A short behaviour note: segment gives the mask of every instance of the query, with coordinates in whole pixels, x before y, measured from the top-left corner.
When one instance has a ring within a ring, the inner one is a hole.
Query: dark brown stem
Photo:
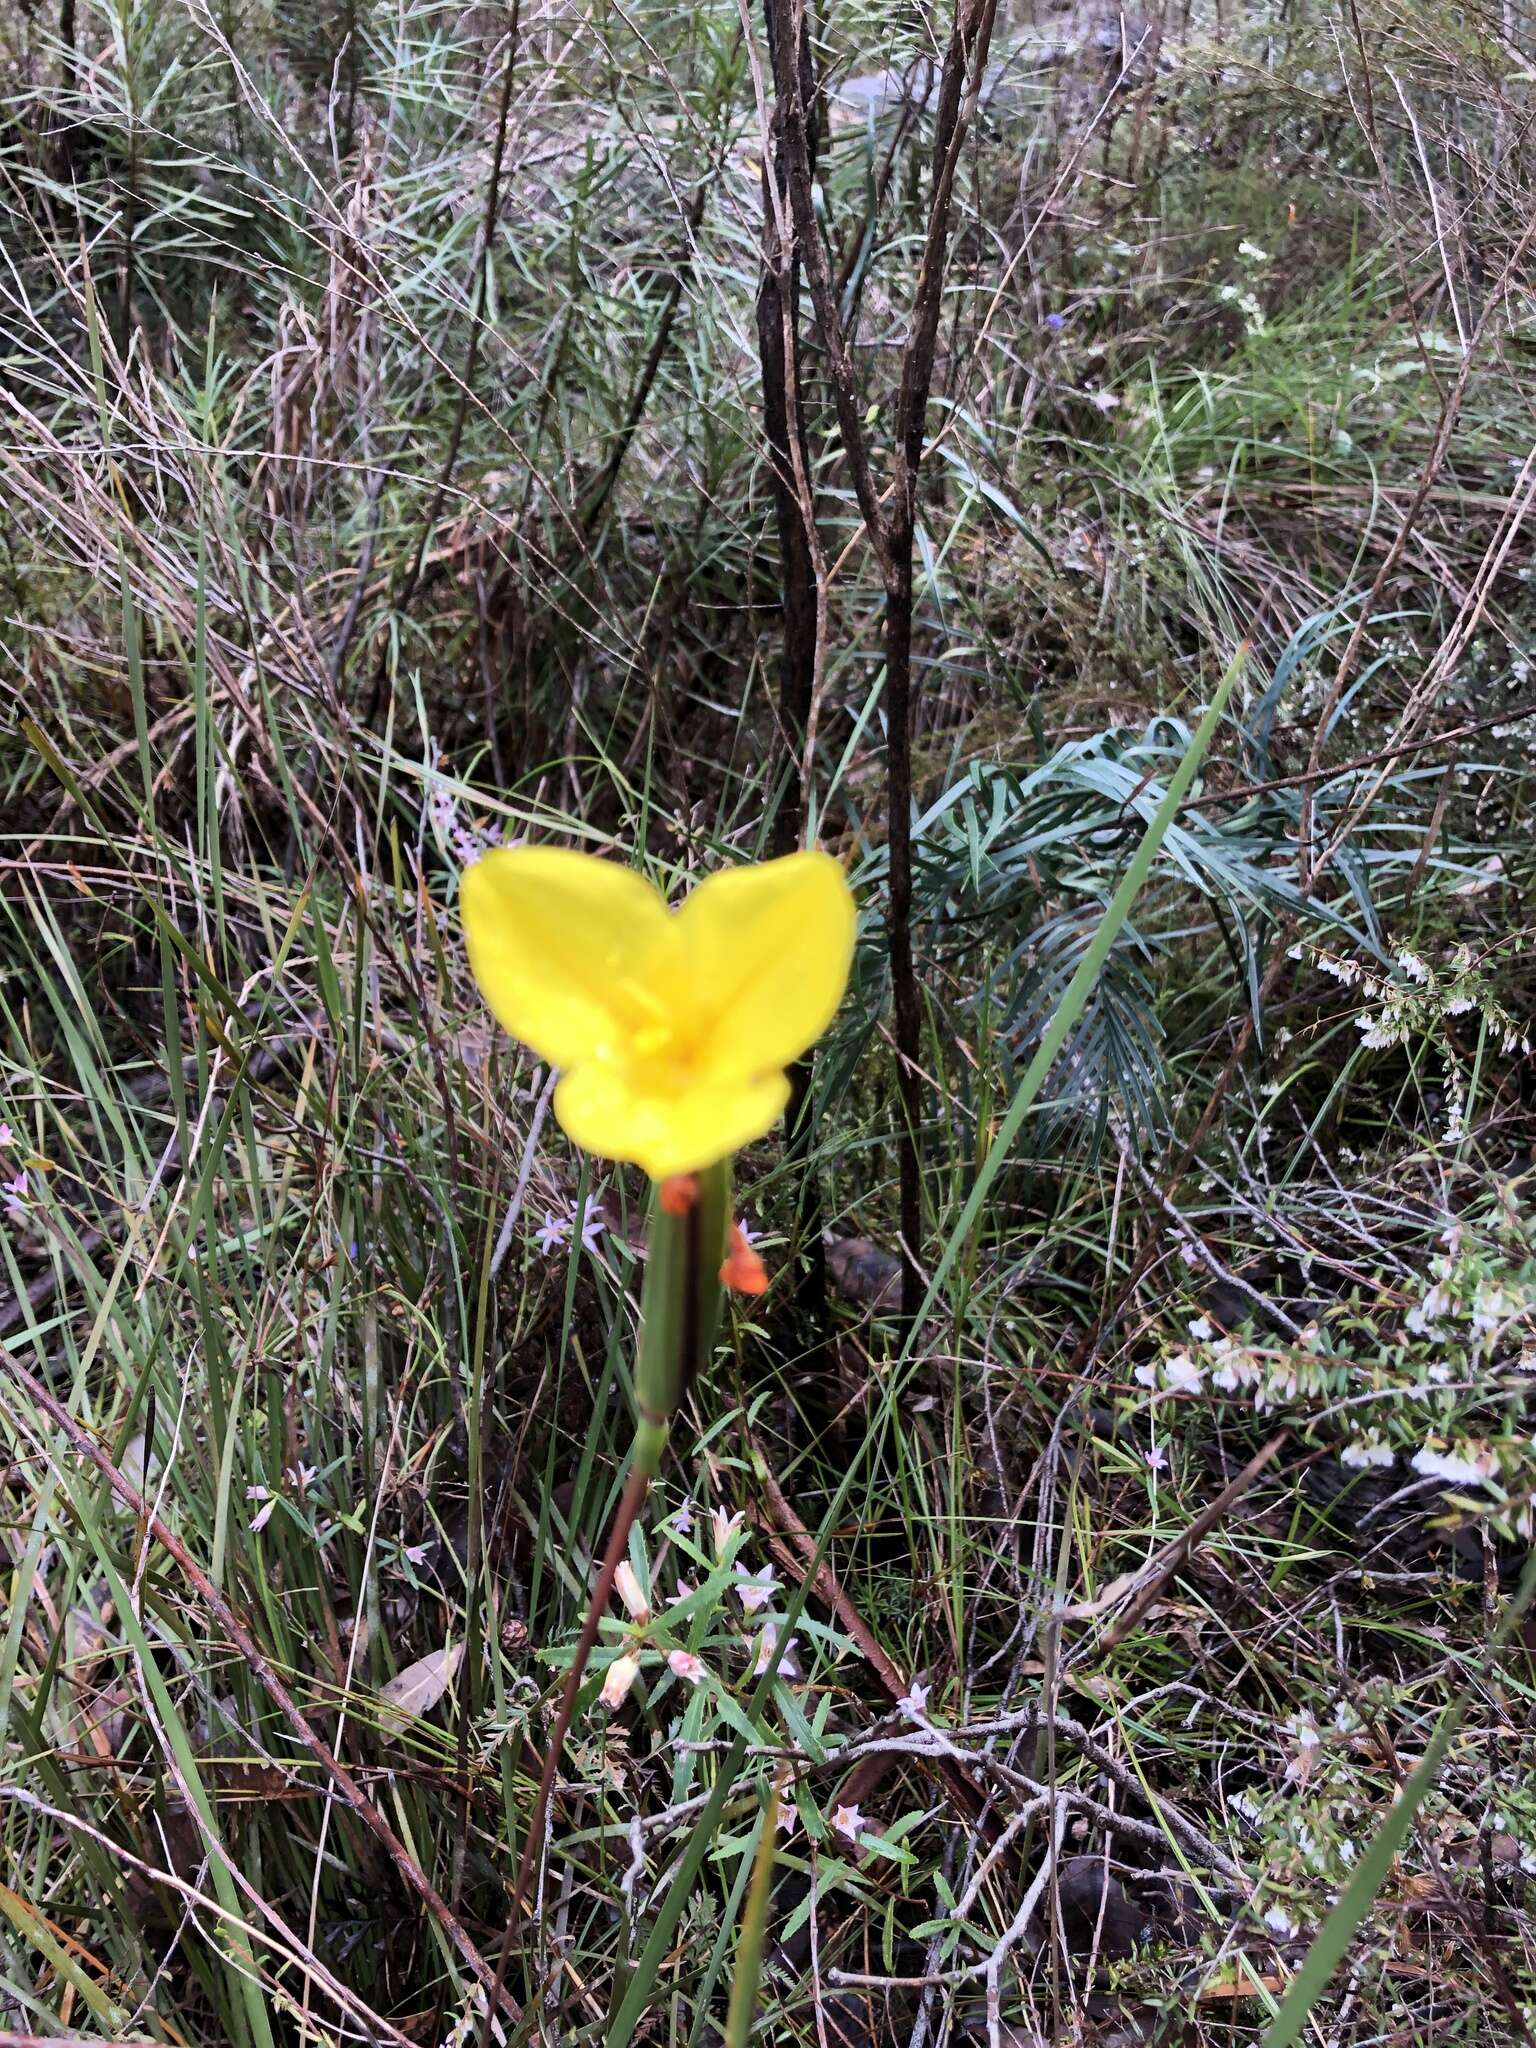
[[[812,719],[820,626],[814,523],[799,344],[801,262],[796,236],[782,237],[778,223],[789,212],[788,175],[781,109],[763,169],[763,248],[756,316],[764,405],[764,424],[780,548],[782,587],[782,656],[779,705],[779,739],[785,787],[773,821],[770,845],[775,856],[798,849],[806,827],[802,763]],[[827,1283],[819,1176],[810,1162],[813,1134],[810,1112],[814,1065],[809,1053],[790,1070],[791,1093],[786,1112],[787,1158],[797,1169],[797,1213],[791,1249],[794,1307],[814,1355],[804,1361],[813,1387],[824,1379]],[[797,49],[783,52],[782,63],[793,67],[803,107],[816,106],[810,41],[802,13],[795,19]],[[791,30],[773,0],[763,2],[775,78],[782,66],[774,41]],[[819,139],[815,126],[808,129],[807,142],[813,168]]]
[[[935,361],[956,174],[990,45],[997,0],[959,0],[942,69],[934,129],[931,200],[897,407],[891,510],[885,512],[871,467],[857,380],[815,211],[809,97],[795,54],[804,16],[800,0],[765,0],[788,200],[827,361],[845,454],[870,544],[885,585],[886,720],[888,740],[889,884],[887,920],[900,1100],[897,1135],[903,1314],[913,1318],[921,1300],[921,1007],[911,936],[912,686],[913,556],[918,484]]]
[[[803,264],[825,352],[843,446],[871,546],[882,567],[885,559],[885,533],[877,488],[870,462],[855,372],[837,306],[836,290],[815,213],[813,131],[808,97],[798,58],[805,14],[800,0],[764,0],[781,148],[776,152],[782,165],[793,224],[795,253]]]
[[[588,538],[594,533],[608,503],[630,447],[644,417],[649,399],[666,353],[692,261],[693,245],[702,222],[708,189],[719,168],[718,162],[696,189],[687,214],[684,244],[659,314],[653,340],[632,391],[623,422],[608,460],[596,477],[579,516],[580,529]]]
[[[630,1470],[553,1725],[513,1889],[508,1920],[494,1975],[494,1994],[486,2010],[480,2048],[488,2048],[496,2003],[505,1995],[505,1983],[516,1933],[541,1850],[553,1784],[574,1715],[576,1701],[603,1615],[612,1596],[617,1570],[627,1551],[629,1535],[649,1488],[649,1476],[638,1466]]]
[[[956,171],[988,53],[997,0],[960,0],[940,80],[933,149],[933,189],[896,414],[895,502],[887,521],[885,635],[889,869],[887,935],[892,982],[899,1102],[897,1138],[903,1320],[914,1321],[922,1301],[921,1072],[922,1009],[912,946],[912,700],[913,558],[918,484],[933,376]]]
[[[910,528],[892,538],[893,559],[887,575],[885,625],[889,872],[886,925],[893,998],[898,1100],[896,1139],[898,1170],[902,1317],[909,1324],[918,1313],[924,1289],[921,1267],[922,1203],[919,1133],[922,1119],[921,1043],[922,1015],[912,947],[912,773],[911,726],[912,535]]]

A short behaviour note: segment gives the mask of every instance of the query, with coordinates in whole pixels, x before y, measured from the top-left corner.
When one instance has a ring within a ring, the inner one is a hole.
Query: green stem
[[[484,2048],[506,1978],[515,1932],[528,1897],[543,1844],[553,1786],[588,1663],[636,1518],[661,1464],[673,1413],[714,1346],[724,1291],[718,1274],[726,1252],[730,1227],[731,1179],[729,1160],[699,1173],[697,1197],[681,1215],[662,1208],[659,1189],[653,1192],[647,1267],[642,1293],[642,1325],[635,1374],[636,1429],[626,1481],[554,1721],[518,1867],[482,2038]]]
[[[757,2001],[776,1853],[779,1793],[772,1788],[764,1810],[738,1947],[738,1961],[733,1983],[726,2025],[725,2048],[748,2048]]]

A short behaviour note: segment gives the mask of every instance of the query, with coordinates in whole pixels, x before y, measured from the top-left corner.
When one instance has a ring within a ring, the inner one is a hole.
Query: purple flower
[[[590,1254],[598,1251],[597,1239],[606,1227],[600,1197],[588,1196],[585,1202],[579,1226],[582,1245]]]
[[[573,1230],[577,1231],[583,1248],[592,1253],[597,1252],[599,1236],[606,1227],[599,1198],[589,1196],[578,1216],[575,1210],[563,1217],[546,1210],[540,1227],[535,1234],[535,1240],[544,1253],[551,1255],[565,1248],[571,1241]]]
[[[0,1148],[9,1147],[14,1141],[14,1136],[12,1128],[8,1122],[0,1122]]]
[[[558,1218],[551,1212],[545,1210],[542,1224],[534,1237],[542,1251],[549,1255],[564,1247],[570,1237],[570,1220]]]
[[[774,1665],[776,1676],[783,1680],[796,1680],[802,1677],[797,1655],[798,1637],[793,1635],[787,1637],[775,1662],[775,1653],[778,1648],[779,1625],[771,1620],[765,1623],[758,1644],[753,1676],[763,1676]]]
[[[1058,331],[1064,327],[1067,317],[1062,313],[1053,311],[1045,316],[1045,323],[1049,329]]]
[[[0,1184],[0,1192],[4,1197],[6,1212],[12,1215],[23,1214],[29,1187],[27,1171],[21,1170],[11,1179]]]
[[[745,1612],[751,1614],[772,1601],[776,1590],[776,1573],[772,1564],[767,1564],[754,1574],[738,1564],[735,1590]]]
[[[910,1719],[917,1720],[926,1714],[928,1699],[929,1687],[914,1680],[911,1684],[907,1695],[897,1702],[898,1709]]]

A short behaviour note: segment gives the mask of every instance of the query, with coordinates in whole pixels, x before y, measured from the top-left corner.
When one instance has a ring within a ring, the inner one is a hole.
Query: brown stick
[[[792,1507],[759,1451],[762,1485],[773,1524],[782,1532],[782,1539],[770,1537],[770,1545],[785,1564],[839,1622],[864,1657],[894,1705],[907,1696],[909,1686],[839,1582],[825,1557],[816,1561],[817,1541]],[[980,1825],[990,1842],[1000,1835],[998,1820],[985,1792],[953,1758],[938,1759],[939,1770],[959,1808],[972,1825]]]
[[[896,1135],[904,1319],[915,1320],[922,1299],[921,1072],[922,1007],[912,948],[912,691],[913,567],[917,490],[934,368],[955,178],[989,49],[998,0],[959,0],[942,68],[935,121],[932,197],[897,405],[892,509],[885,514],[869,458],[854,369],[814,205],[814,179],[805,88],[795,56],[803,30],[804,0],[765,0],[774,83],[783,135],[782,159],[799,254],[804,263],[829,368],[844,450],[870,543],[885,585],[885,686],[888,757],[888,855],[887,938],[892,982],[899,1104]]]
[[[779,727],[786,786],[773,821],[770,843],[774,855],[788,855],[800,846],[805,829],[806,795],[814,754],[813,716],[822,636],[822,596],[799,344],[801,260],[797,239],[789,224],[788,171],[781,117],[764,137],[762,254],[756,316],[767,442],[783,578]],[[810,1110],[815,1056],[809,1052],[790,1069],[790,1096],[785,1117],[788,1161],[800,1169],[792,1255],[793,1307],[802,1326],[792,1337],[796,1347],[807,1345],[810,1385],[819,1390],[827,1380],[827,1280],[819,1177],[809,1159],[812,1133]],[[796,16],[798,47],[784,58],[795,69],[803,105],[816,105],[811,50],[803,12]],[[772,0],[763,0],[769,47],[788,27]],[[820,138],[813,128],[808,138],[813,164]],[[773,76],[779,75],[780,57],[772,54]]]
[[[618,1567],[626,1555],[630,1533],[649,1487],[649,1476],[636,1466],[627,1479],[554,1722],[513,1891],[509,1930],[516,1925],[524,1894],[531,1881],[542,1844],[545,1821],[559,1762],[573,1718],[576,1701],[599,1627],[612,1595]],[[505,1945],[497,1976],[501,1982],[507,1952]]]
[[[465,1929],[349,1772],[313,1730],[244,1624],[192,1555],[68,1410],[10,1351],[0,1348],[5,1367],[32,1403],[58,1427],[72,1444],[102,1475],[145,1530],[166,1551],[245,1660],[256,1679],[354,1813],[376,1838],[407,1885],[415,1892],[479,1982],[492,1992],[491,2007],[500,1999],[514,2022],[521,2021],[521,2010],[506,1996]]]
[[[1104,1594],[1085,1608],[1067,1610],[1067,1618],[1089,1618],[1123,1600],[1127,1602],[1101,1633],[1082,1647],[1097,1658],[1116,1647],[1140,1621],[1193,1550],[1219,1523],[1289,1440],[1289,1428],[1279,1430],[1178,1536],[1141,1569],[1107,1588]]]
[[[554,1782],[590,1654],[612,1595],[619,1565],[627,1552],[629,1536],[648,1491],[656,1465],[636,1457],[627,1478],[555,1719],[518,1868],[495,1974],[496,1993],[502,1993],[526,1893],[532,1882],[544,1838],[545,1824]],[[698,1350],[699,1282],[701,1255],[700,1219],[696,1204],[689,1213],[685,1250],[684,1301],[678,1400],[684,1398]],[[489,2048],[495,1999],[488,2002],[480,2037],[481,2048]]]

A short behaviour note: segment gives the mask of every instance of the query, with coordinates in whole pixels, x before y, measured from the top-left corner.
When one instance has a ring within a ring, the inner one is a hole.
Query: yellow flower
[[[720,872],[703,881],[674,913],[644,877],[607,859],[551,848],[493,850],[464,873],[462,909],[470,962],[485,999],[502,1026],[563,1073],[553,1102],[560,1125],[577,1145],[600,1156],[637,1163],[657,1180],[710,1167],[766,1132],[782,1112],[789,1092],[785,1070],[830,1024],[845,990],[854,943],[855,908],[844,873],[833,857],[814,851]]]

